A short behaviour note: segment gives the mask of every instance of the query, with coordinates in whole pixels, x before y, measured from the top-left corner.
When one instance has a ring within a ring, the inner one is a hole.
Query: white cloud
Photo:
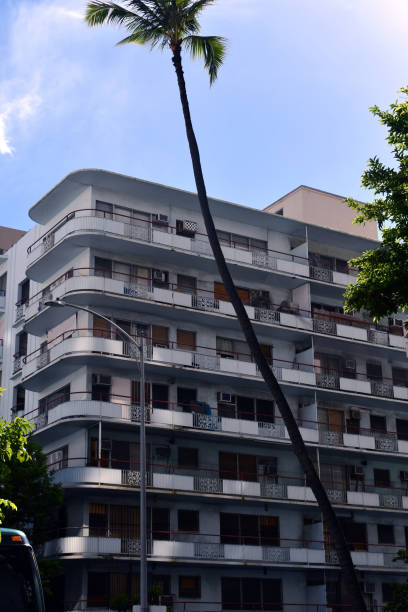
[[[6,103],[2,105],[2,111],[0,114],[0,154],[7,154],[11,155],[13,153],[13,149],[10,144],[8,136],[7,127],[10,123],[12,125],[13,121],[24,121],[33,116],[36,112],[41,102],[40,97],[35,93],[28,93],[22,97]]]
[[[6,50],[2,59],[4,72],[12,76],[0,82],[0,154],[11,155],[15,148],[12,143],[20,135],[28,136],[30,126],[42,112],[47,112],[47,107],[53,106],[58,111],[67,88],[75,85],[79,70],[76,62],[70,59],[68,43],[75,44],[76,32],[81,29],[85,30],[82,11],[78,10],[84,6],[81,0],[40,0],[36,5],[24,0],[10,12],[9,38],[5,45]],[[25,35],[21,37],[22,30]]]

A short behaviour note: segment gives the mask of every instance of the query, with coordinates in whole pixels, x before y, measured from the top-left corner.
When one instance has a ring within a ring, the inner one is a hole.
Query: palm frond
[[[193,58],[203,57],[205,61],[205,68],[208,70],[210,77],[211,86],[218,76],[218,71],[223,62],[226,51],[226,39],[218,36],[196,36],[192,35],[185,38],[183,43],[190,52]]]
[[[123,24],[128,19],[135,16],[135,14],[127,9],[113,2],[107,2],[100,0],[93,0],[87,3],[85,18],[89,26],[97,26],[106,23],[114,23]]]
[[[163,36],[155,30],[147,30],[143,28],[133,30],[131,34],[120,41],[115,45],[118,46],[130,43],[134,43],[142,45],[149,44],[153,48],[160,43],[162,43]]]

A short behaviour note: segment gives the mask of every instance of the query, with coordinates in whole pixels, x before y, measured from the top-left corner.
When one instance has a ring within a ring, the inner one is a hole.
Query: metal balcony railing
[[[57,296],[62,297],[76,289],[100,291],[101,278],[105,280],[102,290],[133,298],[153,301],[157,303],[168,303],[196,310],[235,316],[231,305],[219,297],[209,282],[197,282],[196,287],[167,282],[158,283],[146,278],[103,269],[82,267],[70,270],[59,277],[29,299],[16,304],[16,321],[25,316],[29,318],[36,315],[42,308],[45,302]],[[264,297],[254,295],[248,299],[248,314],[253,320],[269,324],[279,324],[284,327],[295,327],[317,333],[352,338],[362,341],[403,348],[403,342],[400,336],[395,334],[395,330],[360,317],[347,315],[334,314],[319,310],[310,311],[287,303],[275,304]],[[88,284],[83,280],[89,278]]]
[[[363,372],[334,369],[302,362],[273,358],[270,365],[274,368],[276,377],[284,382],[341,390],[350,393],[395,398],[408,401],[408,380],[404,379],[399,380],[382,377],[375,378]],[[168,363],[184,367],[221,372],[242,376],[257,377],[261,376],[250,353],[237,352],[193,344],[186,346],[174,341],[159,339],[148,336],[145,343],[146,359],[153,362]],[[82,342],[75,344],[77,338],[90,338],[89,352],[100,351],[107,355],[137,358],[137,354],[133,354],[128,344],[117,340],[115,331],[93,328],[75,328],[64,332],[23,358],[23,362],[26,367],[25,376],[34,374],[37,370],[54,361],[53,350],[61,343],[69,341],[73,344],[69,349],[71,356],[75,351],[75,346],[79,346],[77,350],[82,353],[87,351],[86,345]],[[111,343],[95,348],[90,339],[97,339],[111,341]],[[402,391],[395,397],[396,382],[404,385]],[[57,354],[59,358],[64,348],[60,347]],[[290,372],[295,371],[299,374],[295,376]]]
[[[96,209],[79,209],[69,213],[59,220],[54,226],[28,247],[27,251],[32,263],[51,249],[69,233],[73,231],[69,226],[64,230],[65,225],[80,220],[77,229],[86,230],[87,226],[95,232],[98,228],[96,223],[85,219],[99,219],[110,227],[105,228],[101,225],[100,230],[116,235],[134,240],[138,240],[171,246],[200,255],[213,256],[207,235],[196,231],[190,238],[186,238],[176,228],[165,223],[133,217],[114,212],[108,212]],[[326,282],[337,282],[344,285],[344,279],[337,278],[336,274],[347,275],[352,279],[356,275],[356,271],[347,266],[340,270],[337,266],[332,269],[325,264],[320,267],[315,259],[311,259],[286,252],[244,245],[242,241],[229,241],[225,243],[221,240],[221,247],[233,249],[234,253],[233,260],[237,262],[298,275]],[[298,265],[289,269],[287,262]],[[183,240],[174,241],[173,236]]]
[[[191,492],[207,494],[281,500],[289,503],[294,501],[298,502],[317,503],[304,476],[278,473],[275,466],[264,467],[261,463],[256,472],[246,471],[232,471],[219,466],[186,467],[170,463],[149,462],[147,466],[146,480],[149,487],[157,492],[167,490],[187,493]],[[96,457],[61,459],[50,465],[49,469],[54,472],[54,478],[63,485],[69,487],[80,483],[91,485],[139,488],[140,484],[139,461],[119,459],[109,456],[105,456],[100,459]],[[394,483],[385,484],[348,479],[343,481],[322,481],[333,504],[338,505],[358,506],[408,511],[408,485],[403,487]]]

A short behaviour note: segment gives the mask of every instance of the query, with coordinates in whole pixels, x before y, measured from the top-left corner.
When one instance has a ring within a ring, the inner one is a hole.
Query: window
[[[255,420],[255,400],[252,398],[241,396],[237,396],[237,419],[251,420],[251,421]]]
[[[105,218],[112,219],[113,204],[105,202],[96,200],[96,216]]]
[[[236,234],[231,234],[228,232],[220,230],[216,230],[218,238],[220,242],[221,246],[229,246],[234,248],[238,248],[244,250],[252,250],[256,249],[267,250],[267,243],[266,241]]]
[[[39,400],[39,413],[43,415],[46,411],[51,409],[64,402],[69,401],[70,395],[70,386],[69,384]]]
[[[199,532],[199,511],[191,510],[178,510],[178,530],[190,533],[191,532]]]
[[[270,400],[258,399],[256,401],[257,419],[258,421],[268,423],[274,423],[275,419],[274,416],[274,402]]]
[[[250,515],[230,513],[220,513],[220,533],[221,543],[228,544],[233,544],[261,546],[280,546],[279,533],[279,517]]]
[[[168,394],[169,390],[167,385],[157,384],[152,384],[152,407],[160,409],[169,409],[168,400]]]
[[[382,377],[382,369],[381,364],[369,362],[367,362],[366,367],[367,374],[367,378],[374,381],[378,381],[383,378]]]
[[[109,402],[111,397],[111,377],[106,375],[98,374],[92,374],[92,400],[96,401],[100,401]]]
[[[383,603],[390,602],[393,598],[393,594],[396,584],[388,583],[382,583],[382,599]]]
[[[284,216],[283,215],[283,208],[278,209],[275,213],[275,214],[280,215]]]
[[[222,479],[250,481],[255,482],[258,480],[257,475],[257,457],[253,455],[240,454],[224,452],[219,452],[219,471],[221,480]]]
[[[229,302],[230,300],[227,292],[224,285],[219,282],[214,282],[214,298],[218,300]],[[251,290],[249,289],[236,287],[237,292],[241,299],[244,305],[249,305],[250,303]]]
[[[110,595],[109,590],[109,574],[105,572],[88,572],[87,607],[96,607],[108,605]]]
[[[14,392],[14,403],[13,410],[14,412],[19,411],[24,411],[25,407],[25,390],[26,389],[19,385],[15,387]],[[0,373],[0,383],[1,381],[1,371]]]
[[[191,331],[182,330],[178,329],[177,332],[177,348],[186,350],[190,350],[195,351],[196,349],[196,333]]]
[[[182,407],[183,412],[191,412],[193,407],[197,400],[197,390],[192,388],[177,387],[177,402],[178,406]]]
[[[88,572],[87,606],[90,608],[98,607],[109,608],[109,601],[116,596],[120,594],[126,594],[132,599],[140,592],[139,583],[139,575],[134,573],[130,574],[126,573],[89,572]]]
[[[201,598],[201,576],[179,576],[179,597],[183,597],[191,599],[196,599]]]
[[[62,469],[68,466],[68,444],[62,447],[51,452],[46,455],[46,463],[49,468],[54,471]]]
[[[390,485],[390,474],[389,470],[385,469],[380,469],[374,468],[374,485],[378,487],[389,487]]]
[[[19,284],[18,294],[19,296],[19,304],[23,304],[29,301],[30,283],[29,279],[25,279],[24,281]]]
[[[196,295],[196,278],[190,276],[178,274],[177,277],[177,290],[180,292]]]
[[[282,610],[282,587],[280,579],[239,578],[233,577],[221,577],[222,610],[237,610],[241,609],[248,610]]]
[[[386,422],[386,417],[384,416],[374,415],[370,415],[370,425],[371,429],[375,431],[375,433],[384,433],[387,431]]]
[[[359,551],[365,551],[368,549],[367,542],[367,531],[366,524],[362,523],[356,523],[352,520],[339,517],[340,522],[347,542],[350,547],[350,550]]]
[[[396,419],[396,422],[397,436],[399,440],[404,440],[408,441],[408,420],[400,419]]]
[[[91,503],[89,506],[89,535],[97,537],[104,537],[108,535],[108,506],[105,504]]]
[[[395,543],[394,536],[394,529],[393,525],[387,525],[379,524],[378,526],[377,524],[378,539],[378,543],[381,544],[393,544]]]
[[[180,447],[178,449],[178,463],[179,467],[192,468],[197,468],[199,464],[198,459],[198,449],[194,448]]]
[[[94,315],[93,318],[93,333],[94,337],[104,338],[106,339],[110,339],[112,334],[112,328],[109,321],[98,316]]]
[[[178,219],[180,220],[176,220],[176,234],[179,235],[191,238],[194,238],[196,233],[198,230],[198,226],[197,222],[189,220],[182,220]]]
[[[99,257],[95,257],[95,276],[101,276],[107,278],[112,278],[112,260],[104,258]]]
[[[25,356],[27,355],[27,345],[28,337],[27,332],[21,332],[21,333],[17,335],[16,340],[17,348],[16,352],[18,357]]]
[[[169,348],[168,332],[168,328],[162,326],[152,325],[152,342],[154,347]]]
[[[408,370],[401,368],[397,368],[393,367],[392,369],[392,373],[393,383],[395,386],[403,386],[407,387],[408,385]]]
[[[216,345],[217,355],[222,358],[235,359],[242,361],[251,362],[252,358],[247,343],[243,341],[233,339],[218,337],[216,339]]]
[[[154,540],[170,540],[170,525],[169,508],[161,508],[155,507],[151,509],[152,532],[152,536]]]

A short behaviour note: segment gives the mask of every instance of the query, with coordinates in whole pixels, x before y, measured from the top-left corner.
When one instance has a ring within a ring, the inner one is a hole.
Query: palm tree
[[[197,142],[193,128],[182,64],[182,49],[189,51],[193,58],[202,57],[212,85],[224,60],[226,40],[217,36],[199,36],[200,26],[198,19],[201,12],[217,0],[124,0],[121,5],[110,1],[92,0],[87,4],[86,21],[90,27],[105,24],[117,24],[125,27],[129,34],[117,44],[134,43],[171,50],[174,68],[176,73],[198,196],[208,237],[219,272],[256,364],[278,407],[288,432],[293,448],[318,503],[325,523],[332,539],[349,592],[353,611],[367,612],[350,553],[340,525],[305,445],[293,414],[260,346],[251,323],[236,289],[222,252],[209,206]]]

